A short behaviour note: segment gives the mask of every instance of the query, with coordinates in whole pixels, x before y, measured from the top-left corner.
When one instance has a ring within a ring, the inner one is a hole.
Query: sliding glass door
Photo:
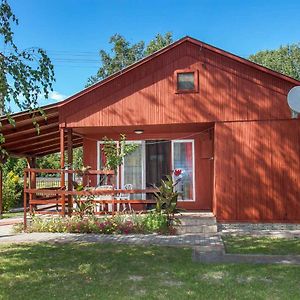
[[[140,189],[151,188],[154,186],[158,186],[161,184],[161,180],[166,178],[166,175],[171,174],[172,170],[179,169],[182,171],[179,182],[176,187],[176,190],[180,193],[179,200],[182,201],[192,201],[195,199],[194,190],[195,183],[194,176],[194,140],[175,140],[171,141],[161,140],[152,140],[150,141],[127,141],[130,143],[136,143],[138,146],[134,152],[124,158],[123,164],[118,171],[114,183],[116,187],[124,188],[125,184],[130,184],[133,189]],[[105,158],[101,150],[102,146],[100,141],[98,148],[98,168],[100,169],[105,164]],[[146,195],[135,195],[134,199],[145,199]],[[175,181],[180,178],[174,177]],[[120,183],[119,180],[119,174],[120,176]]]
[[[149,187],[158,186],[161,184],[161,180],[166,178],[166,174],[167,175],[171,173],[171,142],[163,140],[153,140],[149,141],[146,141],[146,186]]]
[[[194,140],[173,140],[172,143],[172,170],[179,169],[181,170],[181,175],[177,178],[174,174],[174,180],[178,180],[178,184],[176,185],[176,189],[179,193],[179,200],[188,200],[190,201],[195,199],[194,194]]]
[[[136,143],[138,146],[134,152],[124,157],[123,164],[121,168],[122,172],[122,183],[121,185],[123,189],[125,185],[130,184],[133,189],[145,189],[145,145],[144,141],[133,141],[132,143]],[[144,198],[144,196],[135,194],[132,198],[139,199]]]

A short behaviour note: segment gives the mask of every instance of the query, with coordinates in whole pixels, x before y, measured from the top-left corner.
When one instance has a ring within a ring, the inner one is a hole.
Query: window
[[[195,201],[195,170],[194,147],[194,140],[186,139],[184,140],[175,140],[171,141],[163,140],[133,141],[126,141],[129,143],[137,143],[138,147],[135,151],[124,158],[122,166],[117,170],[117,174],[112,178],[110,183],[114,184],[116,188],[122,188],[126,184],[132,184],[134,189],[143,189],[153,187],[153,183],[158,186],[161,184],[161,179],[165,179],[165,176],[170,174],[172,170],[179,169],[183,172],[180,175],[180,180],[176,186],[176,190],[180,193],[179,197],[179,201]],[[98,141],[98,168],[100,169],[104,167],[106,160],[103,150],[103,142]],[[137,194],[131,195],[131,199],[151,199],[152,193],[147,195]],[[98,184],[103,184],[99,175]],[[179,177],[174,177],[174,179],[179,179]]]
[[[194,72],[190,72],[188,73],[178,73],[177,76],[177,90],[184,90],[182,91],[189,90],[193,90],[195,89],[194,80]]]
[[[176,92],[179,93],[198,92],[198,74],[196,71],[186,70],[180,70],[175,72],[176,88]]]
[[[172,164],[173,170],[178,169],[182,170],[182,174],[180,175],[181,179],[178,183],[175,188],[179,193],[179,200],[186,200],[190,201],[195,200],[194,195],[194,146],[192,140],[183,140],[179,141],[175,139],[172,143],[173,152],[172,150]]]

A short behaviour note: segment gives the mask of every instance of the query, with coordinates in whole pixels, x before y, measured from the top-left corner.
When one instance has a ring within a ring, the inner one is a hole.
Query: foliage
[[[113,45],[112,50],[112,55],[101,49],[99,53],[102,65],[95,76],[91,76],[88,80],[87,87],[117,72],[141,59],[144,57],[149,55],[170,44],[173,40],[172,33],[168,32],[165,35],[157,34],[155,38],[145,47],[144,41],[141,41],[135,44],[131,45],[122,35],[118,34],[113,35],[110,39],[109,43]]]
[[[150,55],[159,50],[167,46],[173,42],[172,32],[167,32],[165,35],[157,34],[155,38],[149,42],[144,52],[144,56],[146,56]]]
[[[299,44],[292,44],[290,45],[282,46],[278,49],[274,50],[270,50],[260,51],[255,54],[249,56],[249,60],[250,60],[261,65],[294,78],[300,80],[300,48]]]
[[[83,168],[83,147],[79,147],[73,150],[73,169],[78,170]]]
[[[137,149],[138,145],[134,143],[126,143],[126,136],[123,134],[120,135],[120,140],[117,142],[113,140],[106,137],[103,138],[103,150],[105,157],[106,160],[105,165],[105,169],[108,170],[112,170],[116,171],[120,165],[122,165],[124,157],[132,153]]]
[[[27,161],[23,158],[8,157],[6,161],[3,165],[3,176],[5,176],[8,172],[12,171],[21,178],[23,177],[24,168],[28,167],[27,166]],[[54,169],[60,169],[60,153],[55,153],[40,157],[37,160],[37,168]],[[82,169],[83,165],[83,154],[82,147],[79,147],[73,150],[73,165],[74,169]],[[50,175],[42,173],[38,175],[42,177]],[[59,176],[59,174],[53,174],[53,176]]]
[[[24,168],[28,167],[27,166],[27,163],[25,159],[21,158],[9,157],[8,158],[3,166],[2,165],[3,174],[4,178],[8,173],[12,171],[15,175],[17,175],[21,178],[23,177],[24,173]]]
[[[76,204],[76,206],[74,210],[79,216],[81,219],[85,216],[94,214],[94,210],[95,206],[93,202],[94,197],[93,195],[83,196],[78,195],[74,195],[73,199]],[[80,192],[81,191],[87,191],[88,189],[85,185],[81,184],[79,184],[73,181],[73,185],[74,185],[76,191]]]
[[[28,232],[58,232],[81,233],[113,234],[145,233],[154,233],[152,232],[167,233],[172,232],[171,229],[167,225],[167,220],[166,215],[154,213],[153,212],[148,214],[118,214],[114,216],[98,217],[92,215],[83,217],[79,216],[65,217],[66,218],[56,217],[42,218],[34,216],[31,223],[28,227]],[[16,227],[20,230],[22,228]]]
[[[174,182],[173,178],[171,175],[167,175],[165,180],[161,180],[161,185],[158,189],[158,192],[155,192],[156,204],[156,211],[160,213],[162,212],[166,214],[168,218],[168,220],[171,220],[176,212],[178,211],[177,208],[177,204],[179,193],[175,190],[175,186],[179,183],[180,179],[180,177]],[[181,172],[181,170],[177,170],[173,171],[176,172],[177,176],[180,176]]]
[[[143,227],[146,232],[164,232],[168,231],[169,227],[168,220],[165,214],[153,212],[149,212],[151,213],[146,214],[143,220]]]
[[[37,167],[43,169],[60,169],[60,155],[59,153],[55,153],[53,154],[49,154],[45,156],[38,158],[36,164],[37,162]],[[49,174],[42,173],[38,175],[41,176],[49,176]],[[57,177],[57,174],[56,175]]]
[[[12,11],[10,6],[6,0],[1,0],[0,7],[0,36],[3,41],[5,49],[5,53],[0,53],[0,110],[9,117],[10,123],[14,125],[13,119],[9,116],[10,110],[9,104],[13,102],[22,110],[28,110],[32,112],[32,117],[33,123],[39,131],[39,127],[36,118],[39,115],[46,117],[43,111],[39,109],[38,102],[39,97],[43,97],[48,98],[49,90],[52,90],[52,83],[54,80],[54,71],[52,63],[44,50],[40,48],[31,48],[22,50],[15,44],[14,37],[13,26],[18,25],[18,20]],[[5,139],[2,133],[0,139],[2,143]]]
[[[3,211],[7,211],[15,206],[21,198],[22,194],[23,187],[21,183],[20,184],[20,179],[18,175],[16,175],[13,171],[9,171],[4,178],[3,185]]]

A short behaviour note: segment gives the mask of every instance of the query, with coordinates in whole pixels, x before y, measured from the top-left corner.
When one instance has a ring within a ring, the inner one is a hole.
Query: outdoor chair
[[[95,200],[113,200],[113,195],[105,194],[103,195],[95,195],[94,201]],[[96,190],[112,190],[113,188],[113,186],[111,185],[103,185],[96,187],[95,191]],[[96,212],[104,211],[105,209],[105,205],[107,204],[101,203],[96,203],[95,210],[96,208]],[[111,212],[112,212],[112,203],[108,203],[108,211]]]
[[[130,200],[130,194],[125,193],[121,193],[117,195],[116,200]],[[131,184],[125,184],[124,187],[125,190],[131,190],[133,189],[133,185]],[[128,207],[130,211],[132,210],[131,205],[130,203],[122,203],[123,209],[124,212],[126,209],[126,204],[128,204]],[[117,211],[119,211],[120,207],[120,203],[117,203]]]

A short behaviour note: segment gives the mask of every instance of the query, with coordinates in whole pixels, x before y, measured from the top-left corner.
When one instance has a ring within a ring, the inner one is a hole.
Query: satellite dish
[[[292,111],[292,117],[297,118],[297,116],[300,112],[300,86],[294,86],[289,92],[287,96],[287,101],[289,106]]]

